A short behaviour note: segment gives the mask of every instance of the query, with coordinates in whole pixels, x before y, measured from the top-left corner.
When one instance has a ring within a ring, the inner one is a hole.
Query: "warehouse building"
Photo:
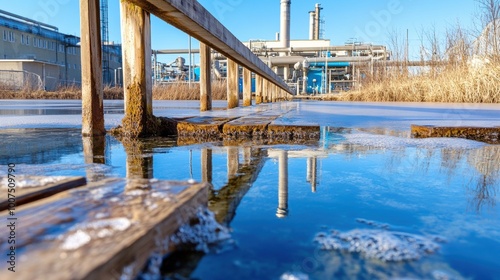
[[[38,87],[48,90],[56,90],[59,86],[74,85],[80,86],[81,80],[80,37],[59,32],[57,27],[29,19],[0,9],[0,58],[0,84],[15,88],[32,87]],[[103,55],[109,60],[108,69],[103,69],[105,78],[104,83],[113,86],[116,82],[117,71],[121,70],[121,45],[106,42]]]

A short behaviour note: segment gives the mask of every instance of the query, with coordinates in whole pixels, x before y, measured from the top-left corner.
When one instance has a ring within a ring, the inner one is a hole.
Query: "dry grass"
[[[191,84],[191,88],[187,83],[182,82],[173,83],[164,85],[158,85],[153,87],[153,100],[200,100],[200,87],[198,83]],[[227,97],[227,87],[225,81],[215,80],[217,81],[212,81],[212,100],[225,100]]]
[[[384,79],[373,80],[365,82],[360,89],[347,92],[341,94],[336,97],[337,100],[348,101],[396,102],[445,102],[468,103],[500,103],[500,63],[490,63],[480,68],[475,68],[465,64],[453,67],[447,66],[432,68],[428,72],[415,75],[405,75],[401,74],[389,76]]]
[[[49,91],[24,89],[19,90],[13,89],[5,85],[0,84],[0,99],[81,99],[81,89],[77,86],[71,86],[59,87],[56,91],[50,92]],[[200,94],[199,84],[193,83],[190,88],[187,83],[178,82],[166,85],[153,86],[153,99],[158,100],[199,100]],[[227,96],[226,82],[222,81],[212,81],[212,98],[215,100],[225,100]],[[112,87],[106,86],[103,91],[104,99],[123,99],[124,97],[123,89],[119,87]]]
[[[6,87],[2,87],[0,84],[0,99],[81,99],[82,92],[79,86],[71,85],[73,86],[64,86],[60,87],[55,91],[33,90],[25,89],[17,90]],[[123,99],[123,88],[105,86],[103,93],[104,99]]]

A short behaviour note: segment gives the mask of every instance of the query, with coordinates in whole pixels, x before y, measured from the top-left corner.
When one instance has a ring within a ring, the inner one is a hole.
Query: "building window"
[[[9,31],[8,33],[9,41],[11,42],[15,42],[15,33],[13,31]]]
[[[47,40],[43,40],[43,48],[46,49],[48,48]]]
[[[6,41],[8,40],[8,37],[7,33],[9,33],[5,30],[3,30],[3,40]]]
[[[30,45],[30,36],[28,35],[24,36],[26,37],[25,43],[26,45]]]
[[[58,48],[60,53],[64,53],[64,45],[60,44],[59,46],[58,44]]]

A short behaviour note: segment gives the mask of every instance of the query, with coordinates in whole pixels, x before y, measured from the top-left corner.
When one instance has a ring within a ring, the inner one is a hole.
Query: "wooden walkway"
[[[209,184],[191,184],[184,182],[149,180],[108,179],[75,189],[65,191],[53,196],[12,209],[14,216],[8,211],[0,212],[0,219],[13,223],[16,243],[15,274],[7,269],[12,265],[5,261],[0,264],[0,279],[76,279],[109,279],[132,278],[142,269],[152,253],[166,254],[169,249],[167,240],[179,227],[193,217],[200,206],[207,206]],[[5,253],[11,252],[7,238],[11,235],[8,227],[4,226],[0,229],[1,250]]]
[[[280,110],[270,109],[235,117],[207,116],[200,116],[179,120],[177,127],[177,132],[181,142],[192,143],[186,139],[213,140],[267,140],[274,142],[282,141],[284,143],[305,140],[320,140],[320,124],[294,120],[293,116],[287,118],[287,114],[292,110],[287,108]]]

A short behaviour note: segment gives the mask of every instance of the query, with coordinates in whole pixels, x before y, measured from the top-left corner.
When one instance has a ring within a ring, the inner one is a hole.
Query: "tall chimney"
[[[315,28],[314,38],[315,40],[319,40],[320,38],[320,12],[322,9],[319,3],[317,3],[315,7],[315,24],[314,28]]]
[[[291,0],[281,0],[281,8],[280,29],[280,37],[281,47],[288,48],[290,47],[290,12]]]
[[[315,36],[315,11],[310,11],[309,14],[310,14],[309,31],[309,40],[314,40]]]

